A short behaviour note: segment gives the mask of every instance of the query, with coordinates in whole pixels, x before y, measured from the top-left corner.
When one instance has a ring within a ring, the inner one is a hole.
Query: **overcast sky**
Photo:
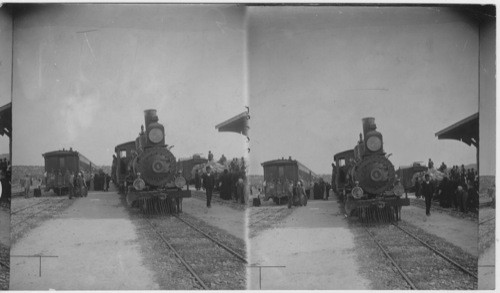
[[[317,173],[330,173],[334,154],[354,147],[362,130],[361,118],[374,117],[379,131],[384,135],[384,150],[392,155],[391,160],[396,167],[432,158],[437,166],[444,161],[447,165],[476,163],[476,149],[456,140],[437,140],[435,133],[466,117],[478,112],[478,28],[463,14],[444,8],[396,7],[379,8],[375,7],[251,7],[249,11],[248,39],[249,57],[249,99],[252,111],[251,128],[251,173],[263,174],[261,162],[288,156],[298,160]]]
[[[230,158],[244,154],[246,139],[237,133],[216,133],[215,125],[243,111],[245,105],[250,104],[251,174],[262,174],[261,162],[291,155],[317,173],[330,173],[333,154],[353,148],[362,129],[362,117],[374,117],[379,130],[384,136],[384,147],[396,167],[432,158],[437,166],[444,161],[447,165],[476,163],[476,148],[454,140],[437,140],[435,133],[478,111],[478,26],[469,16],[455,9],[440,7],[271,7],[259,6],[247,8],[231,5],[95,5],[36,5],[19,13],[14,24],[14,103],[13,112],[14,142],[14,165],[43,164],[42,153],[71,146],[98,164],[110,164],[114,146],[135,139],[143,122],[143,109],[156,108],[166,131],[167,143],[175,145],[174,154],[182,158],[211,150],[218,159],[222,153]]]
[[[206,157],[210,149],[217,160],[223,153],[227,158],[241,157],[244,152],[245,137],[235,133],[217,133],[215,125],[244,111],[246,106],[244,59],[245,49],[244,8],[232,5],[44,5],[22,11],[16,18],[14,26],[14,107],[13,112],[14,142],[13,165],[44,165],[42,153],[59,149],[72,147],[99,165],[110,165],[115,145],[136,139],[144,120],[143,109],[157,108],[159,120],[165,127],[167,144],[175,146],[172,151],[177,158],[190,156],[200,152]]]

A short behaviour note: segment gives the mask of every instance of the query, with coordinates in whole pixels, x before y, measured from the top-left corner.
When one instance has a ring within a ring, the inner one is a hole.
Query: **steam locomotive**
[[[186,180],[177,169],[176,159],[170,150],[174,146],[168,146],[165,142],[165,135],[164,126],[158,122],[158,117],[155,109],[144,110],[146,130],[141,125],[141,131],[136,140],[121,144],[116,147],[112,165],[113,177],[121,192],[126,194],[126,200],[129,205],[141,208],[142,211],[148,213],[169,213],[181,211],[181,199],[192,195],[189,190],[182,190],[186,184]]]
[[[332,165],[332,185],[340,199],[344,204],[346,215],[351,216],[357,216],[362,222],[381,221],[390,221],[399,220],[401,207],[409,205],[410,203],[408,198],[401,198],[404,192],[404,187],[396,178],[394,167],[386,155],[383,149],[383,138],[381,133],[376,130],[375,118],[362,118],[363,131],[357,144],[353,149],[337,153],[334,157],[334,162]]]

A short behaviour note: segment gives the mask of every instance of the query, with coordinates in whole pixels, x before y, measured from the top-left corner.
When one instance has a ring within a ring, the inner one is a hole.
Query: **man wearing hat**
[[[426,215],[430,217],[430,210],[432,197],[434,193],[434,187],[431,181],[430,180],[430,176],[429,174],[425,174],[425,179],[423,183],[421,185],[421,192],[425,199],[426,209]]]
[[[207,173],[203,175],[203,187],[205,190],[206,191],[207,207],[210,208],[211,206],[212,191],[213,191],[215,185],[215,181],[214,176],[215,175],[211,174],[211,167],[207,165],[206,170]]]

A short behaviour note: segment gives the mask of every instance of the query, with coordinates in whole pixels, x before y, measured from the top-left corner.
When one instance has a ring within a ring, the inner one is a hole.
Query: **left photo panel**
[[[247,198],[246,184],[248,112],[245,81],[245,7],[236,5],[43,4],[11,4],[2,6],[2,41],[5,27],[10,29],[10,48],[2,49],[2,70],[9,64],[10,83],[2,81],[2,101],[12,102],[13,153],[10,234],[10,290],[191,290],[202,289],[225,290],[246,288],[246,244],[245,214]],[[10,133],[4,139],[8,150]]]
[[[12,105],[11,101],[12,93],[12,37],[13,31],[12,27],[13,21],[12,15],[10,10],[0,8],[0,290],[9,290],[10,260],[10,223],[11,191],[11,176],[12,130]]]

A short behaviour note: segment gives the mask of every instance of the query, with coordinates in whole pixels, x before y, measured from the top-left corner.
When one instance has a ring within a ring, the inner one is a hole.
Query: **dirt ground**
[[[496,209],[489,207],[480,208],[479,219],[479,231],[480,239],[479,243],[480,249],[478,267],[479,289],[484,290],[490,290],[495,289],[495,219]]]
[[[465,219],[460,219],[449,215],[445,213],[431,212],[430,216],[425,216],[425,209],[414,206],[406,206],[401,209],[402,220],[420,228],[431,234],[435,235],[461,248],[470,254],[477,257],[478,255],[478,223]]]
[[[77,289],[81,290],[140,289],[159,289],[153,278],[153,273],[144,266],[139,247],[136,231],[120,201],[119,196],[113,192],[92,192],[85,198],[73,199],[74,203],[59,216],[44,223],[32,230],[16,242],[11,249],[11,265],[10,290],[68,290]],[[40,265],[40,259],[36,257],[18,257],[35,255],[56,256],[43,258]]]
[[[0,207],[0,244],[4,245],[5,246],[10,246],[10,210],[7,209],[2,207],[1,209]]]
[[[250,266],[285,266],[274,268],[262,268],[261,278],[259,281],[259,268],[254,267],[248,268],[249,274],[249,289],[279,290],[294,289],[310,290],[315,289],[370,289],[370,282],[358,273],[360,264],[356,262],[357,257],[354,247],[354,238],[348,227],[343,215],[339,211],[338,203],[334,201],[311,200],[306,207],[294,207],[293,213],[272,229],[265,230],[256,236],[250,239]]]
[[[229,207],[216,204],[217,203],[212,203],[211,208],[206,208],[206,201],[196,198],[185,198],[183,201],[183,212],[193,216],[201,220],[205,221],[209,224],[224,230],[236,237],[244,240],[246,237],[246,228],[245,211],[233,209]]]

